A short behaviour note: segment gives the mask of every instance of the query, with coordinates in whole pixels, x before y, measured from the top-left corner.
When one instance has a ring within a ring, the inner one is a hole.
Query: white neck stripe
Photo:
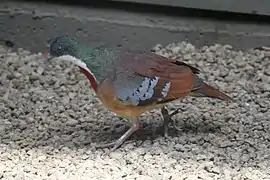
[[[58,58],[62,60],[68,61],[84,69],[89,73],[92,75],[96,82],[96,79],[94,75],[89,69],[86,64],[82,61],[81,60],[69,55],[65,55],[58,57]]]

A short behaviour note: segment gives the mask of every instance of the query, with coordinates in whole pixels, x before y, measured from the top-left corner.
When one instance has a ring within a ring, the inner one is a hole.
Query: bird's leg
[[[122,135],[119,139],[114,142],[113,142],[106,144],[101,145],[97,145],[96,148],[104,148],[113,146],[114,147],[110,150],[113,151],[114,151],[122,145],[130,136],[140,128],[140,122],[139,118],[133,118],[132,121],[132,127]]]
[[[171,117],[177,114],[178,112],[179,114],[179,109],[176,110],[170,114],[169,114],[168,110],[164,107],[163,108],[162,106],[161,111],[163,117],[164,123],[163,127],[164,129],[164,137],[167,138],[168,138],[168,126],[171,121],[172,123],[172,121]]]

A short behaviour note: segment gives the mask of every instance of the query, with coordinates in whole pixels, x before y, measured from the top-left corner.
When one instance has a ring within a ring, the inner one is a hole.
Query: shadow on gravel
[[[97,117],[91,118],[91,112],[85,117],[77,119],[71,119],[68,121],[62,119],[62,116],[58,119],[53,116],[41,116],[40,119],[35,119],[23,116],[20,117],[16,110],[17,107],[9,107],[12,111],[10,115],[12,119],[10,124],[6,124],[2,127],[5,132],[0,141],[5,144],[9,144],[16,148],[25,148],[27,149],[42,146],[51,146],[57,149],[63,147],[67,147],[72,149],[83,148],[92,148],[91,143],[97,144],[107,142],[111,142],[116,140],[128,130],[131,124],[129,120],[112,115],[104,109],[102,117],[104,119],[93,119]],[[196,138],[196,136],[208,136],[210,133],[216,136],[225,135],[220,131],[221,126],[226,126],[226,124],[221,125],[222,122],[210,119],[206,122],[201,119],[192,119],[195,117],[186,117],[182,118],[176,115],[174,118],[176,123],[177,129],[171,125],[169,129],[169,139],[163,138],[163,121],[158,112],[154,112],[141,116],[141,127],[130,139],[126,141],[124,146],[135,141],[139,141],[141,142],[146,140],[155,141],[155,139],[159,139],[167,143],[171,139],[177,143],[177,138],[187,137],[187,134]],[[20,107],[23,111],[27,113],[28,109],[22,109],[25,107]],[[46,114],[46,109],[40,112],[40,114]],[[214,146],[218,146],[218,144],[213,144]],[[7,107],[11,105],[6,105]],[[198,112],[199,114],[203,112]]]

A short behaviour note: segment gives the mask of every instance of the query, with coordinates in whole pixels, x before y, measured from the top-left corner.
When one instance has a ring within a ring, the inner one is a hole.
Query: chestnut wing
[[[170,59],[151,53],[137,53],[127,52],[121,56],[119,65],[117,69],[116,76],[114,82],[114,88],[116,93],[116,97],[123,103],[127,104],[131,104],[135,106],[146,106],[152,104],[160,104],[182,98],[189,94],[193,87],[196,77],[195,73],[199,73],[199,70],[184,63],[174,60]]]

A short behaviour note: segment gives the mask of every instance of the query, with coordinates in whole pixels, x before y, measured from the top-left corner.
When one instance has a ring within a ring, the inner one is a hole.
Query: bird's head
[[[44,52],[45,57],[49,60],[56,57],[69,56],[76,57],[77,51],[77,42],[73,39],[70,37],[65,35],[63,36],[59,36],[51,40],[51,41],[49,45],[49,49],[45,54]]]
[[[64,36],[59,36],[50,40],[49,49],[48,51],[43,53],[44,56],[48,63],[51,59],[56,58],[66,61],[68,61],[76,65],[81,68],[86,69],[88,72],[89,70],[85,63],[78,58],[79,44],[79,43],[72,38],[66,35],[62,35]]]

